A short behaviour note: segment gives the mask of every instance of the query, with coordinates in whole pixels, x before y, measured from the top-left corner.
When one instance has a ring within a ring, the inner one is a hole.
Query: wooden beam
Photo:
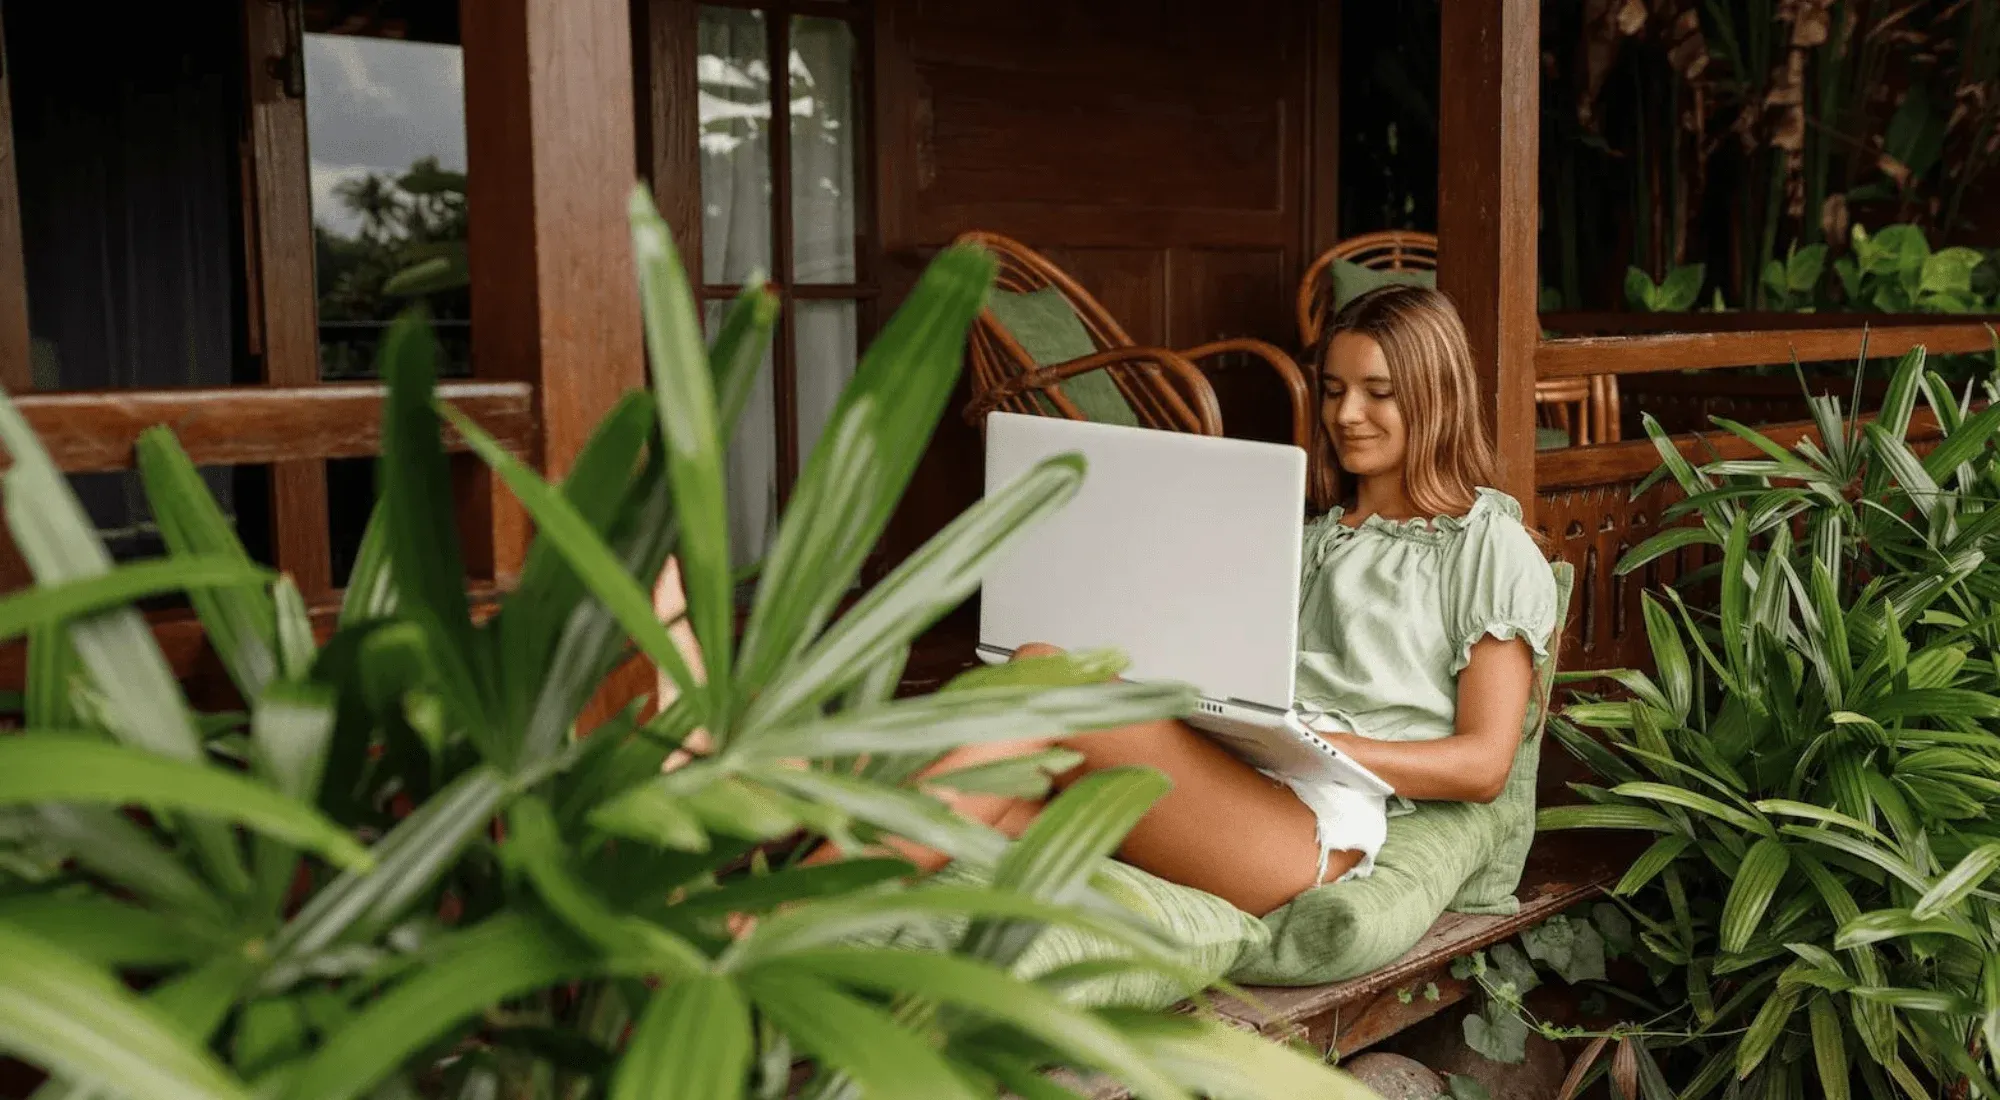
[[[630,0],[461,0],[467,124],[470,289],[474,372],[479,378],[526,382],[533,386],[541,432],[532,460],[551,478],[566,474],[594,427],[624,393],[645,384],[641,329],[627,217],[627,199],[637,178]],[[482,497],[494,539],[491,566],[497,579],[511,578],[526,552],[526,520],[510,496],[489,486]]]
[[[1339,241],[1341,45],[1342,41],[1341,0],[1316,0],[1311,13],[1312,57],[1308,107],[1311,130],[1307,142],[1310,179],[1307,186],[1308,218],[1306,247],[1296,274],[1302,274],[1313,259]]]
[[[1937,321],[1926,324],[1908,324],[1869,328],[1860,325],[1786,331],[1665,333],[1656,335],[1571,337],[1541,341],[1534,351],[1535,372],[1541,379],[1746,366],[1787,362],[1853,361],[1862,353],[1864,336],[1869,357],[1897,357],[1920,345],[1935,354],[1991,352],[1995,346],[1994,330],[1989,322]]]
[[[1733,311],[1717,313],[1662,313],[1586,311],[1542,312],[1539,324],[1555,338],[1628,335],[1654,336],[1675,333],[1694,333],[1786,331],[1857,327],[1864,324],[1877,331],[1894,327],[1952,324],[2000,324],[2000,314],[1945,315],[1934,313],[1871,313],[1861,314],[1795,313],[1768,311]]]
[[[4,27],[0,25],[0,383],[9,393],[25,393],[33,388],[31,333],[28,306],[20,197],[15,163],[14,132],[9,74],[6,70],[6,44]],[[0,23],[4,23],[4,5],[0,5]]]
[[[31,394],[16,398],[16,405],[61,469],[69,473],[130,469],[139,433],[158,424],[170,428],[196,465],[240,465],[372,456],[381,452],[380,428],[386,387],[373,383],[345,383],[298,387],[252,386],[231,388]],[[525,383],[448,381],[439,384],[438,395],[471,417],[513,453],[525,455],[533,451],[536,435],[530,387]],[[463,451],[462,441],[447,429],[447,447]]]
[[[1447,0],[1441,11],[1440,149],[1439,200],[1439,283],[1461,310],[1490,407],[1499,457],[1498,486],[1532,509],[1535,453],[1534,360],[1539,333],[1537,313],[1537,243],[1539,116],[1539,0]]]
[[[702,225],[697,72],[694,62],[699,53],[699,5],[692,0],[632,0],[639,165],[650,185],[655,202],[672,231],[692,282],[699,286],[702,280],[701,229]]]
[[[318,315],[306,127],[300,0],[244,0],[251,222],[255,256],[250,278],[257,284],[250,300],[261,315],[252,320],[261,335],[264,381],[274,386],[307,387],[320,381]],[[273,463],[270,477],[272,540],[276,567],[290,575],[309,602],[332,590],[327,483],[323,460],[299,460]]]
[[[1661,456],[1651,439],[1540,452],[1536,482],[1540,491],[1632,484],[1643,479],[1661,465]],[[1754,446],[1730,433],[1718,430],[1672,436],[1673,444],[1681,455],[1698,464],[1716,460],[1754,458],[1762,455]],[[1820,438],[1814,425],[1807,422],[1756,427],[1758,431],[1782,447],[1790,448],[1803,440]],[[1906,438],[1919,443],[1939,436],[1939,426],[1934,413],[1922,408],[1913,411]],[[1871,413],[1864,421],[1876,419]]]

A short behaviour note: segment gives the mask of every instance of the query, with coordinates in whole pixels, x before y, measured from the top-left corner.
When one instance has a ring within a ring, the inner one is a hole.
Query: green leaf
[[[338,622],[343,628],[367,620],[390,617],[397,607],[397,588],[392,573],[388,540],[388,524],[385,502],[378,498],[372,510],[354,559],[343,598]]]
[[[1521,942],[1529,957],[1549,965],[1567,984],[1605,980],[1605,941],[1588,921],[1559,916],[1522,931]]]
[[[648,658],[668,673],[684,697],[706,697],[667,630],[654,613],[651,598],[563,495],[508,452],[473,421],[446,405],[439,410],[472,449],[504,481],[536,523],[538,537],[549,539],[580,577],[591,594],[600,601]],[[698,715],[698,721],[706,721],[706,713]]]
[[[155,522],[174,559],[221,558],[249,570],[254,567],[230,520],[224,515],[195,466],[166,427],[156,426],[141,433],[136,446],[137,464]],[[275,606],[268,592],[268,575],[232,583],[194,587],[189,596],[209,641],[242,695],[254,700],[277,670]]]
[[[163,593],[242,585],[261,586],[269,584],[274,574],[264,567],[215,555],[149,560],[115,567],[102,574],[24,589],[0,600],[0,641],[10,641],[39,626],[62,623]]]
[[[807,724],[760,734],[745,750],[765,759],[816,758],[881,752],[931,753],[966,745],[1040,737],[1056,737],[1190,714],[1197,698],[1194,689],[1178,684],[1116,682],[1063,688],[1031,686],[984,688],[927,695],[879,706],[848,710]]]
[[[388,384],[379,472],[381,501],[398,614],[424,631],[442,694],[484,756],[506,763],[512,754],[494,740],[501,729],[486,706],[494,698],[486,651],[475,636],[469,613],[449,468],[434,403],[437,346],[420,310],[403,312],[389,328],[380,347],[379,369]]]
[[[992,888],[1052,901],[1072,901],[1143,816],[1169,791],[1172,782],[1162,773],[1147,768],[1114,768],[1086,774],[1041,811],[995,867]],[[1015,962],[1041,931],[1039,924],[1023,921],[978,921],[969,926],[959,946],[964,954],[1006,966]]]
[[[1105,648],[1078,652],[1061,652],[1042,656],[1021,657],[997,664],[981,664],[956,675],[940,689],[940,693],[953,693],[985,688],[1038,686],[1048,688],[1071,687],[1102,683],[1115,679],[1129,664],[1124,654],[1116,649]]]
[[[518,913],[504,913],[438,942],[408,977],[368,1004],[347,1025],[332,1033],[298,1072],[287,1095],[292,1100],[353,1100],[399,1071],[415,1055],[494,1005],[559,983],[592,976],[603,965],[562,930]]]
[[[1770,834],[1771,830],[1769,823],[1708,796],[1686,789],[1653,782],[1624,783],[1612,789],[1612,793],[1623,797],[1644,799],[1681,807],[1721,821],[1746,831]]]
[[[803,469],[767,557],[765,572],[741,643],[740,697],[760,696],[779,670],[793,668],[800,652],[817,638],[875,543],[916,468],[958,378],[967,329],[982,306],[996,268],[992,258],[977,248],[955,247],[941,252],[859,362]],[[885,581],[873,591],[887,596]]]
[[[758,1008],[801,1048],[815,1055],[826,1065],[847,1075],[870,1100],[976,1100],[975,1096],[934,1049],[878,1009],[802,972],[774,968],[746,973],[743,986]]]
[[[1636,266],[1630,266],[1625,276],[1624,289],[1627,303],[1635,309],[1649,312],[1656,310],[1657,290],[1652,280],[1643,270]]]
[[[186,812],[222,821],[231,821],[312,850],[343,867],[366,868],[372,864],[369,854],[336,825],[310,807],[247,779],[217,768],[174,760],[86,737],[36,733],[0,739],[0,806],[63,802],[139,805]]]
[[[1082,1064],[1114,1075],[1141,1096],[1174,1097],[1185,1095],[1112,1028],[1091,1014],[1071,1006],[1046,991],[1015,978],[999,967],[963,957],[880,949],[850,948],[789,955],[782,960],[782,974],[802,972],[844,985],[885,994],[920,997],[965,1008],[1027,1034]],[[772,981],[780,980],[780,967],[772,966]]]
[[[719,916],[730,913],[763,913],[787,904],[808,899],[841,897],[915,875],[915,869],[907,861],[891,858],[858,858],[817,865],[797,866],[765,874],[739,878],[720,888],[692,895],[671,907],[675,919]]]
[[[1653,880],[1688,848],[1692,842],[1687,836],[1677,833],[1670,833],[1651,844],[1631,865],[1612,891],[1617,896],[1631,896]]]
[[[1966,997],[1945,990],[1858,986],[1848,992],[1852,997],[1906,1010],[1957,1016],[1969,1016],[1978,1014],[1978,1008]]]
[[[780,309],[779,297],[760,278],[748,279],[726,312],[708,354],[716,398],[718,424],[723,447],[729,446],[746,409]]]
[[[733,1100],[742,1096],[753,1048],[749,1006],[731,978],[712,974],[692,974],[669,982],[653,995],[634,1029],[612,1085],[611,1100]]]
[[[1644,830],[1664,833],[1675,833],[1679,831],[1677,826],[1662,813],[1639,806],[1613,804],[1561,806],[1543,809],[1537,814],[1536,826],[1539,831],[1551,831],[1588,828],[1603,829]]]
[[[1985,261],[1985,255],[1976,249],[1958,246],[1943,249],[1926,257],[1922,264],[1919,288],[1922,292],[1943,294],[1968,293],[1972,288],[1972,271]]]
[[[1911,909],[1911,915],[1918,920],[1925,920],[1955,908],[1966,896],[1979,887],[2000,867],[2000,841],[1981,845],[1970,852],[1947,874],[1931,887]]]
[[[18,927],[0,922],[0,957],[8,961],[0,971],[0,1046],[77,1083],[125,1096],[162,1100],[248,1100],[248,1092],[202,1049],[181,1039],[167,1022],[105,973]]]
[[[1780,1037],[1796,1005],[1797,993],[1795,988],[1788,988],[1782,985],[1765,1001],[1738,1045],[1736,1063],[1738,1079],[1747,1078],[1764,1060]]]
[[[1870,862],[1894,875],[1916,890],[1925,890],[1929,885],[1918,872],[1902,857],[1880,846],[1832,830],[1791,825],[1784,825],[1780,831],[1786,835],[1802,838]]]
[[[1072,454],[1049,459],[968,509],[867,593],[795,661],[770,677],[769,686],[751,703],[744,720],[746,738],[805,713],[847,686],[854,674],[904,645],[975,591],[990,564],[1019,529],[1058,510],[1072,498],[1084,475],[1082,459]]]
[[[1866,823],[1838,811],[1811,804],[1782,799],[1765,799],[1754,804],[1759,811],[1768,814],[1803,818],[1826,824],[1833,824],[1850,829],[1880,844],[1892,846],[1894,842],[1887,836]]]
[[[1831,1000],[1825,997],[1814,997],[1808,1005],[1810,1027],[1817,1072],[1826,1100],[1846,1100],[1849,1095],[1849,1070],[1841,1022]]]
[[[711,844],[701,821],[664,776],[623,790],[588,812],[590,826],[612,835],[630,838],[661,847],[690,852],[706,852]]]
[[[71,804],[40,806],[29,820],[43,839],[68,851],[79,867],[158,907],[187,917],[221,923],[230,919],[228,907],[178,857],[161,847],[151,836],[115,808]]]
[[[1755,934],[1789,866],[1789,857],[1783,845],[1773,838],[1765,837],[1754,843],[1746,854],[1728,891],[1719,924],[1720,946],[1722,951],[1733,954],[1743,952]]]
[[[508,810],[509,836],[501,851],[503,860],[522,871],[544,903],[582,937],[596,944],[607,956],[644,962],[644,969],[677,978],[702,971],[708,960],[678,936],[637,916],[615,911],[608,902],[596,896],[569,866],[569,851],[563,844],[552,812],[541,797],[529,794],[516,800]]]
[[[1656,300],[1656,309],[1660,312],[1686,312],[1694,305],[1705,279],[1705,265],[1701,264],[1676,266],[1661,283]]]
[[[104,896],[70,891],[0,896],[0,924],[10,925],[91,965],[113,969],[159,967],[187,963],[205,956],[218,946],[213,927],[194,921],[181,921]]]
[[[1649,594],[1642,596],[1642,608],[1651,651],[1658,670],[1660,682],[1670,707],[1669,712],[1677,722],[1686,722],[1692,702],[1692,672],[1686,650],[1682,644],[1678,627],[1663,605]]]
[[[653,205],[648,188],[642,184],[633,187],[628,209],[655,400],[681,534],[682,573],[691,624],[700,646],[707,679],[701,690],[712,699],[707,713],[723,722],[730,713],[734,633],[734,609],[728,531],[728,511],[722,471],[722,447],[714,387],[696,307],[668,227]]]
[[[1083,762],[1083,754],[1064,748],[1052,748],[1009,758],[928,775],[923,783],[929,787],[942,787],[962,793],[986,794],[1017,798],[1045,800],[1052,789],[1054,777],[1067,773]]]
[[[314,893],[302,909],[274,936],[268,948],[273,967],[266,984],[279,989],[289,977],[288,968],[348,935],[364,939],[390,925],[446,871],[457,864],[462,848],[487,826],[508,790],[503,779],[490,768],[478,767],[459,775],[450,785],[430,797],[373,846],[369,854],[374,858],[373,870],[350,870]]]
[[[1917,935],[1946,935],[1978,943],[1977,934],[1961,920],[1955,920],[1944,917],[1917,918],[1909,909],[1885,909],[1868,912],[1842,921],[1835,939],[1835,946],[1843,950],[1856,948],[1888,940]]]
[[[1668,528],[1648,538],[1625,554],[1618,562],[1615,569],[1616,576],[1628,576],[1648,564],[1691,546],[1719,545],[1719,539],[1704,526],[1677,526]]]
[[[2000,952],[1992,952],[1987,955],[1983,965],[1980,980],[1980,1015],[1979,1025],[1982,1037],[1989,1052],[2000,1051]]]
[[[998,831],[960,816],[939,802],[914,791],[901,790],[830,772],[804,771],[773,763],[754,770],[754,777],[805,801],[826,804],[861,821],[957,859],[969,859],[982,864],[995,863],[1008,842]]]
[[[1106,1010],[1100,1014],[1115,1025],[1149,1060],[1193,1092],[1218,1100],[1287,1100],[1310,1097],[1314,1100],[1371,1100],[1372,1091],[1317,1059],[1215,1019],[1189,1015],[1170,1015],[1129,1010]]]

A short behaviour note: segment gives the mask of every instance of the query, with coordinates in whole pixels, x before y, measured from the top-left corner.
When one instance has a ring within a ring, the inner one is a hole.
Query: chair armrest
[[[1220,410],[1211,386],[1198,368],[1186,356],[1165,348],[1136,346],[1111,349],[1020,374],[985,391],[968,404],[963,416],[975,426],[990,412],[1019,403],[1033,391],[1040,391],[1070,419],[1084,418],[1056,388],[1062,381],[1094,370],[1110,368],[1108,372],[1144,425],[1214,436],[1222,435]]]
[[[1297,364],[1289,355],[1270,343],[1250,338],[1237,338],[1217,341],[1186,349],[1181,353],[1189,359],[1198,362],[1224,354],[1239,353],[1261,360],[1275,372],[1285,389],[1292,413],[1292,441],[1310,453],[1314,423],[1313,390]]]

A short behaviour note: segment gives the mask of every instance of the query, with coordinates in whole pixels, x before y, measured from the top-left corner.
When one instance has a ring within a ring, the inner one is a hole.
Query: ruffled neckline
[[[1331,526],[1336,536],[1370,532],[1393,538],[1436,545],[1451,541],[1484,516],[1498,514],[1520,521],[1522,514],[1519,504],[1510,496],[1497,490],[1482,487],[1475,490],[1475,501],[1463,516],[1414,517],[1401,520],[1392,520],[1377,514],[1368,516],[1355,526],[1342,523],[1345,508],[1336,505],[1322,520]]]

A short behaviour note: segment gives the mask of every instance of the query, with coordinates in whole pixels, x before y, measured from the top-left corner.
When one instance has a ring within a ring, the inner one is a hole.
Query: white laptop
[[[1390,786],[1311,732],[1319,716],[1294,709],[1306,455],[1297,447],[996,412],[986,422],[986,492],[991,494],[1050,456],[1078,452],[1088,464],[1082,487],[1065,508],[1015,537],[984,578],[979,655],[1002,662],[1024,643],[1046,642],[1072,651],[1112,646],[1127,655],[1129,679],[1186,682],[1202,694],[1191,723],[1248,761],[1272,774],[1330,781],[1388,795]]]

